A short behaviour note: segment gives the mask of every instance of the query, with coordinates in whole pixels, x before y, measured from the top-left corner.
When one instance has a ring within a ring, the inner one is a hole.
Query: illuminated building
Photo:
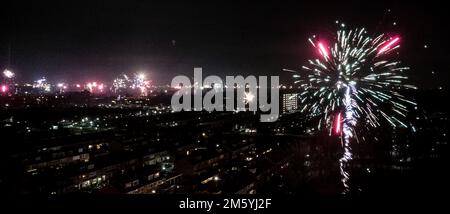
[[[298,93],[285,93],[287,94],[282,94],[282,114],[289,113],[296,111],[298,108],[298,103],[297,101],[298,97]]]

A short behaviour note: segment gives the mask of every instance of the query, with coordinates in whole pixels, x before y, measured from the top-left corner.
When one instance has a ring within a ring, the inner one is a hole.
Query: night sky
[[[190,3],[139,1],[127,1],[120,2],[103,1],[98,3],[77,1],[70,3],[65,1],[45,2],[11,1],[1,5],[0,69],[8,67],[16,72],[18,81],[29,81],[44,76],[53,81],[64,81],[68,82],[94,80],[110,81],[118,74],[145,71],[156,84],[168,84],[173,77],[180,74],[192,76],[194,65],[203,67],[204,75],[215,74],[220,76],[229,75],[280,75],[283,83],[292,83],[288,73],[281,71],[282,68],[299,69],[308,59],[316,56],[306,39],[311,35],[330,36],[340,27],[334,22],[338,20],[345,23],[347,29],[358,27],[366,27],[370,33],[377,34],[384,32],[394,35],[399,34],[402,38],[399,58],[413,69],[409,71],[413,83],[423,88],[435,88],[448,85],[450,66],[448,28],[447,6],[429,2],[417,3],[371,1],[367,2],[328,3],[321,1],[298,3],[275,1],[271,3],[264,3],[255,1],[218,3],[213,1]],[[11,49],[11,58],[7,57]]]

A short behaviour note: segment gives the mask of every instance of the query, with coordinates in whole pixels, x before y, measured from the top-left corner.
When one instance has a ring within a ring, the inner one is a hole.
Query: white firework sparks
[[[322,41],[315,41],[309,38],[309,41],[322,57],[319,59],[309,60],[309,65],[301,66],[305,72],[298,72],[293,70],[283,69],[294,73],[295,83],[299,84],[303,90],[300,94],[301,111],[305,113],[311,118],[319,117],[318,130],[324,125],[331,131],[341,136],[344,153],[339,160],[340,166],[341,180],[344,187],[344,193],[350,192],[349,184],[350,174],[345,167],[353,157],[350,144],[351,138],[356,136],[357,121],[363,123],[359,127],[367,128],[381,126],[380,119],[384,118],[392,127],[407,127],[406,123],[402,121],[406,116],[408,111],[408,105],[416,105],[414,101],[409,100],[397,91],[403,89],[415,89],[415,87],[404,83],[407,78],[404,73],[409,67],[402,67],[400,61],[391,60],[393,50],[398,48],[399,37],[389,37],[383,34],[375,37],[368,36],[365,28],[347,31],[343,30],[337,31],[334,43],[329,47]]]
[[[138,73],[133,75],[133,78],[129,78],[128,75],[124,74],[120,75],[120,76],[113,80],[113,91],[116,93],[120,92],[120,91],[129,89],[134,90],[138,89],[140,94],[142,95],[146,95],[147,94],[147,90],[149,89],[151,85],[150,86],[151,81],[146,79],[146,75],[142,73]]]
[[[294,73],[295,82],[303,89],[299,97],[302,106],[301,111],[312,117],[320,116],[319,129],[325,124],[331,131],[333,122],[337,114],[351,106],[352,118],[352,127],[356,126],[356,121],[366,123],[373,127],[380,126],[380,118],[384,118],[393,126],[407,127],[406,123],[402,121],[408,111],[408,105],[417,105],[398,92],[399,89],[415,89],[415,87],[404,83],[407,78],[404,72],[410,68],[401,66],[399,61],[391,60],[392,52],[399,47],[399,37],[389,37],[383,34],[373,38],[367,35],[365,28],[347,31],[343,30],[337,31],[334,44],[327,48],[323,41],[308,40],[316,48],[321,56],[321,59],[308,60],[309,64],[301,67],[305,72],[298,72],[293,70],[283,69]],[[346,102],[346,90],[350,87],[349,98]]]

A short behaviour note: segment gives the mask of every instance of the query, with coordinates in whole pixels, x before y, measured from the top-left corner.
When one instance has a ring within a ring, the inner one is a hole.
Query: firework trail
[[[311,37],[309,41],[319,54],[319,58],[308,61],[308,65],[302,66],[303,72],[286,69],[282,69],[294,73],[295,82],[303,90],[299,96],[302,112],[307,114],[308,118],[319,118],[318,129],[327,128],[330,134],[334,133],[341,136],[341,142],[344,148],[344,154],[340,161],[342,180],[345,188],[344,192],[348,191],[348,184],[349,174],[345,170],[345,166],[352,157],[350,142],[354,136],[358,142],[357,129],[381,126],[380,120],[384,118],[392,127],[408,127],[403,120],[408,112],[408,105],[417,105],[397,91],[403,89],[415,89],[415,87],[404,83],[407,78],[404,73],[409,68],[400,66],[400,61],[392,60],[393,51],[399,47],[400,36],[390,37],[384,34],[374,37],[367,34],[366,30],[362,28],[348,31],[344,30],[338,30],[333,42],[329,47],[326,42]]]

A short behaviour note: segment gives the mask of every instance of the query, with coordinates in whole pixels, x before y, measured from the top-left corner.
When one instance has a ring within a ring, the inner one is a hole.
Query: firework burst
[[[390,37],[384,34],[374,37],[369,36],[364,28],[347,31],[343,30],[338,30],[333,44],[328,47],[324,41],[309,39],[309,41],[321,57],[308,61],[310,65],[302,66],[304,72],[298,72],[293,70],[283,69],[294,73],[295,82],[304,90],[300,93],[300,102],[303,107],[301,111],[305,113],[311,118],[319,118],[318,127],[319,131],[324,126],[329,128],[330,136],[333,132],[341,137],[341,142],[344,148],[343,156],[339,159],[341,178],[344,189],[344,194],[350,191],[349,183],[350,174],[346,168],[347,164],[353,157],[351,150],[350,141],[355,137],[358,141],[356,127],[368,128],[380,126],[382,118],[394,127],[408,127],[403,120],[408,112],[408,105],[417,105],[402,95],[397,91],[403,89],[415,89],[415,87],[404,83],[407,78],[404,73],[409,67],[402,67],[400,61],[392,60],[393,51],[399,47],[400,36]]]
[[[333,43],[329,46],[323,41],[310,37],[309,41],[317,51],[319,58],[308,61],[308,65],[302,66],[303,72],[286,69],[283,70],[294,72],[295,81],[303,90],[300,94],[299,98],[302,106],[301,111],[307,113],[310,118],[319,117],[318,129],[324,125],[329,128],[330,134],[334,132],[338,134],[348,131],[353,132],[357,122],[368,124],[362,127],[375,127],[380,126],[380,119],[383,118],[393,126],[408,127],[403,120],[408,112],[408,105],[417,105],[398,92],[402,89],[415,89],[415,87],[404,83],[407,78],[404,72],[410,68],[401,66],[400,61],[392,60],[395,51],[399,46],[400,36],[390,37],[384,34],[374,37],[369,36],[364,28],[347,31],[343,30],[338,30]]]

